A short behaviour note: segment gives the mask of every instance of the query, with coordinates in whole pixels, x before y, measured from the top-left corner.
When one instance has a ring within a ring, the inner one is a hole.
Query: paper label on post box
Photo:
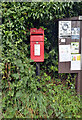
[[[40,56],[40,44],[34,44],[34,55],[36,56]]]

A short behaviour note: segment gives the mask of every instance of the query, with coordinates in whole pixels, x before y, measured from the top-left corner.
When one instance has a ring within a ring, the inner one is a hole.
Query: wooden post
[[[81,33],[80,31],[81,36],[80,34],[81,44],[81,65],[80,78],[80,95],[82,95],[82,19],[80,22],[80,27],[81,31],[80,29]],[[81,98],[82,98],[82,97],[81,96]]]
[[[77,85],[78,77],[78,73],[75,74],[77,74],[76,76],[75,85],[75,89],[77,93]]]
[[[80,95],[82,95],[82,71],[81,69],[80,76]]]
[[[81,57],[81,69],[78,73],[77,86],[77,93],[78,95],[82,95],[82,21],[80,21],[80,45]]]
[[[80,95],[82,94],[81,88],[82,90],[81,85],[82,85],[81,82],[81,76],[82,72],[80,71],[79,70],[77,77],[77,94]]]

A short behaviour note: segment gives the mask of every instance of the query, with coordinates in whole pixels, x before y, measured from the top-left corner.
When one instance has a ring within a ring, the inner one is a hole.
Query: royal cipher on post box
[[[30,31],[30,52],[31,60],[34,60],[34,62],[43,62],[44,60],[44,30],[42,28],[36,29],[38,28],[31,28]]]

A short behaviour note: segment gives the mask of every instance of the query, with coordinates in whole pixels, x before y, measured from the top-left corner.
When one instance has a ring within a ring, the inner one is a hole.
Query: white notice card
[[[59,21],[59,38],[70,36],[71,36],[71,21]]]
[[[71,61],[71,52],[70,45],[59,45],[59,61],[62,62],[66,62]]]
[[[34,55],[36,56],[40,56],[40,44],[34,44]]]
[[[79,53],[79,42],[71,42],[71,53]]]
[[[71,57],[71,70],[81,70],[81,55],[79,54],[72,54]]]

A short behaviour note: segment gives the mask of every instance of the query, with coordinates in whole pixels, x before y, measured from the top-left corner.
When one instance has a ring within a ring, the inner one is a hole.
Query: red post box
[[[30,52],[31,60],[34,60],[34,62],[43,62],[44,60],[44,30],[42,28],[36,29],[38,28],[31,28],[30,31]]]

